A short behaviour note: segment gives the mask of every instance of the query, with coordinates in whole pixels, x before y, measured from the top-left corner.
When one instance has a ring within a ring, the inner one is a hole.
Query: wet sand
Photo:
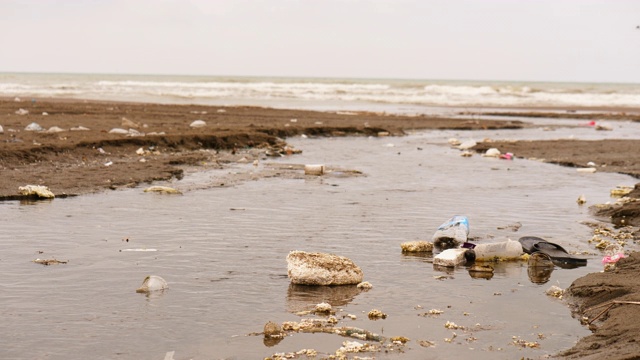
[[[2,172],[0,199],[18,199],[18,187],[28,184],[47,185],[57,196],[78,195],[181,177],[186,167],[199,169],[223,168],[226,163],[244,157],[249,161],[270,156],[280,156],[295,153],[286,143],[286,137],[304,134],[308,136],[387,136],[401,135],[410,130],[447,129],[522,129],[534,126],[526,122],[508,119],[496,120],[401,116],[367,113],[336,113],[242,107],[218,107],[191,105],[170,105],[44,100],[17,102],[7,99],[0,102],[0,124],[5,130],[0,136],[0,168]],[[589,161],[596,162],[598,171],[624,173],[640,179],[640,140],[485,142],[475,147],[478,152],[494,146],[523,158],[535,158],[565,166],[586,167]],[[560,357],[591,358],[603,356],[614,359],[624,359],[640,352],[640,345],[628,335],[638,332],[637,305],[618,305],[593,323],[594,335],[583,339],[573,348],[563,353]],[[637,280],[630,274],[640,260],[636,255],[620,262],[616,272],[589,275],[578,280],[569,288],[578,316],[593,316],[592,307],[617,299],[631,301],[637,290]],[[614,222],[622,217],[629,224],[637,224],[640,217],[638,202],[631,202],[599,214]],[[612,121],[638,121],[637,114],[612,113],[599,116]],[[25,131],[25,127],[34,122],[46,129],[57,126],[61,132]],[[134,129],[138,132],[125,135],[108,133],[113,128]],[[199,119],[206,122],[206,126],[199,128],[189,127],[192,122]],[[566,113],[562,118],[580,118],[583,114]],[[28,110],[28,115],[15,114],[20,109]],[[90,130],[69,130],[80,125]],[[613,291],[610,287],[629,290]],[[523,116],[536,116],[535,112]]]

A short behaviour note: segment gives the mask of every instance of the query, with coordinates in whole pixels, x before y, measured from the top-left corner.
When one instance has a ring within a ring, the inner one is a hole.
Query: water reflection
[[[536,252],[531,254],[528,260],[528,274],[529,278],[532,283],[541,284],[548,282],[552,273],[554,268],[554,264],[550,256],[546,254],[540,252]]]
[[[290,284],[287,293],[286,305],[289,312],[296,313],[302,311],[312,310],[316,304],[324,302],[331,304],[333,307],[338,306],[344,306],[348,304],[359,294],[364,290],[359,288],[355,285],[325,286],[302,285],[294,284]]]

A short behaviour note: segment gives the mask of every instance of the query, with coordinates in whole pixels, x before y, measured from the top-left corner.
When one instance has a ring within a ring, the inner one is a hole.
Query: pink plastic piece
[[[614,263],[618,262],[621,259],[625,257],[624,253],[619,253],[611,256],[607,256],[609,255],[603,257],[602,262],[603,264]]]

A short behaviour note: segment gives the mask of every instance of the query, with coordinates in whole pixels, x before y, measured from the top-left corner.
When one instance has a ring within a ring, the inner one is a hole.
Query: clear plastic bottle
[[[466,216],[462,216],[456,215],[440,226],[436,231],[433,236],[432,241],[436,244],[444,242],[454,242],[461,243],[466,241],[469,233],[469,225],[468,220]]]
[[[508,239],[507,241],[503,242],[483,244],[477,244],[473,249],[476,261],[491,261],[496,259],[501,259],[506,260],[519,258],[523,254],[523,250],[522,246],[519,242]]]

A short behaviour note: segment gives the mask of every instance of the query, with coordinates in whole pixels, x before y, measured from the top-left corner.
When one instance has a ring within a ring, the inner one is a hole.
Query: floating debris
[[[328,303],[324,302],[322,303],[316,304],[314,312],[317,314],[319,313],[322,314],[330,314],[332,311],[332,306]]]
[[[63,261],[55,259],[42,259],[36,258],[38,259],[33,260],[34,263],[41,264],[46,266],[60,264],[66,264],[69,262],[67,261]]]
[[[270,321],[265,324],[264,329],[264,336],[268,338],[282,338],[286,335],[285,334],[282,330],[281,326],[273,322]]]
[[[513,338],[512,344],[525,348],[539,348],[540,346],[539,342],[534,341],[532,342],[526,341],[515,336],[511,337]]]
[[[369,319],[374,320],[381,319],[385,319],[387,318],[387,314],[386,314],[381,311],[377,309],[372,309],[374,310],[369,311],[368,315]]]
[[[146,277],[143,282],[141,286],[135,291],[138,293],[148,293],[150,292],[164,290],[168,288],[168,284],[163,278],[159,276],[152,275]]]
[[[403,253],[408,252],[412,253],[415,252],[432,252],[434,246],[433,242],[425,241],[411,241],[409,242],[405,242],[400,245]]]
[[[362,282],[357,285],[357,288],[365,290],[369,290],[373,288],[373,285],[367,281],[363,282]]]
[[[420,315],[423,316],[437,316],[443,313],[443,311],[438,309],[432,309]]]
[[[425,347],[435,347],[435,342],[426,340],[419,340],[418,343],[420,346]]]
[[[559,287],[555,285],[554,285],[545,291],[546,295],[557,298],[561,299],[564,293],[564,290]]]
[[[586,203],[586,197],[584,195],[580,195],[576,201],[578,205],[582,205]]]
[[[40,198],[46,198],[50,199],[55,198],[55,195],[51,192],[47,186],[37,185],[25,185],[27,186],[22,186],[18,188],[19,190],[19,194],[25,196],[34,196]]]
[[[410,341],[410,339],[403,336],[398,336],[394,337],[391,337],[390,340],[391,341],[395,343],[398,343],[405,344]]]
[[[458,325],[453,322],[447,321],[444,326],[444,327],[448,329],[452,329],[455,330],[460,329],[464,330],[465,328],[464,326]]]
[[[182,194],[181,192],[173,188],[164,186],[152,186],[144,190],[144,192],[154,192],[164,194]]]

